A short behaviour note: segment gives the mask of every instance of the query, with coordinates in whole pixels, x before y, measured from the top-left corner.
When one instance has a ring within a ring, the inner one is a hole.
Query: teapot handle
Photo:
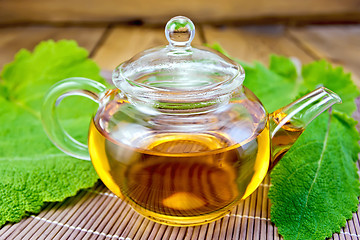
[[[100,104],[100,100],[107,90],[105,86],[98,82],[85,78],[75,77],[77,78],[70,78],[62,80],[51,87],[45,96],[42,108],[41,116],[44,129],[49,138],[54,144],[56,146],[65,153],[74,157],[85,160],[90,160],[88,149],[88,146],[76,140],[72,137],[69,134],[60,124],[57,113],[57,108],[60,103],[65,97],[77,95],[86,97]]]

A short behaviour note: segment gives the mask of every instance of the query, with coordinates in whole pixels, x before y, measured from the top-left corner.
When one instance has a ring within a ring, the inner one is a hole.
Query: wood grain
[[[221,29],[208,26],[204,28],[206,42],[210,44],[219,43],[231,56],[247,62],[259,61],[263,63],[267,64],[269,59],[269,54],[275,54],[298,58],[303,63],[307,63],[314,60],[314,59],[302,49],[291,39],[286,36],[285,28],[281,26],[253,27],[225,28]]]
[[[289,29],[289,34],[306,49],[319,59],[323,58],[335,64],[343,66],[348,71],[352,72],[358,86],[360,86],[360,25],[350,25],[346,26],[312,26],[300,28],[293,28]]]
[[[22,47],[31,51],[40,41],[52,39],[54,40],[67,39],[73,39],[77,41],[80,46],[85,48],[91,52],[95,47],[105,30],[105,28],[101,27],[92,28],[78,27],[59,27],[37,26],[30,26],[28,27],[0,28],[0,69],[2,69],[3,65],[13,60],[15,53],[19,51]]]
[[[30,1],[26,0],[4,0],[0,2],[1,15],[0,13],[0,20],[1,24],[10,23],[37,22],[107,22],[132,21],[130,20],[139,19],[149,22],[165,24],[170,17],[177,15],[186,15],[199,22],[210,22],[217,23],[221,21],[259,19],[265,22],[281,18],[304,20],[309,19],[316,21],[321,21],[321,19],[342,21],[346,20],[359,21],[360,9],[360,5],[358,0],[304,0],[300,1],[278,0],[267,1],[261,0],[225,0],[221,1],[217,0],[185,0],[179,1],[157,0],[150,1],[136,0],[61,0],[34,0]]]
[[[149,28],[136,26],[134,27],[130,27],[116,26],[110,30],[105,41],[100,45],[98,49],[94,54],[93,59],[99,64],[102,69],[109,70],[113,70],[116,66],[132,57],[136,54],[144,50],[154,47],[165,45],[168,43],[165,36],[164,32],[164,28]],[[198,45],[202,43],[200,39],[200,34],[196,34],[192,44]]]

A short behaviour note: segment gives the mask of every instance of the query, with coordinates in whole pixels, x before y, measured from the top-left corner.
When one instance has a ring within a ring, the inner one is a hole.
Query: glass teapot
[[[150,49],[140,53],[117,67],[113,72],[113,82],[117,88],[108,91],[102,84],[89,79],[79,78],[65,79],[52,87],[45,98],[42,115],[44,127],[49,137],[57,147],[69,155],[82,159],[91,159],[95,169],[103,182],[113,193],[125,200],[138,212],[148,218],[161,223],[179,226],[197,225],[218,219],[226,214],[237,204],[256,190],[269,170],[293,144],[307,126],[315,117],[335,103],[341,102],[340,98],[328,89],[320,88],[298,100],[272,113],[268,114],[259,100],[251,91],[242,85],[245,75],[242,67],[224,55],[207,48],[195,48],[190,45],[195,33],[195,28],[191,20],[185,17],[174,17],[165,26],[165,35],[169,42],[167,46]],[[61,126],[56,116],[57,104],[68,95],[82,95],[99,103],[99,107],[90,124],[87,146],[73,139]]]

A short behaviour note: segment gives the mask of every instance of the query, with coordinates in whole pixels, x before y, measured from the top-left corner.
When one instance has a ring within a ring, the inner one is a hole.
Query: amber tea
[[[235,143],[222,132],[218,132],[191,134],[172,132],[160,133],[152,132],[135,140],[137,144],[116,141],[100,129],[97,122],[93,121],[90,128],[89,139],[89,146],[92,162],[100,177],[110,190],[127,201],[139,212],[151,219],[158,221],[163,218],[165,223],[175,225],[179,222],[195,224],[200,224],[220,217],[228,212],[232,206],[252,193],[260,184],[268,170],[270,154],[269,131],[267,126],[254,138],[241,144]]]

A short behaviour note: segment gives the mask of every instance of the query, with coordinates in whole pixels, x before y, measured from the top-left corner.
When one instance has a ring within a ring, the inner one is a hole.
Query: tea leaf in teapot
[[[358,159],[359,145],[359,134],[355,128],[356,122],[344,113],[324,113],[313,122],[273,170],[271,174],[271,181],[273,185],[268,193],[272,203],[271,212],[271,219],[278,228],[279,233],[286,239],[298,239],[305,240],[324,239],[332,236],[333,232],[339,232],[341,226],[345,226],[346,220],[352,218],[352,212],[357,210],[359,192],[359,185],[357,170],[355,163]]]
[[[22,50],[15,56],[15,60],[4,67],[1,73],[0,90],[0,209],[0,226],[8,222],[16,222],[28,213],[38,213],[45,202],[60,201],[67,197],[75,195],[80,189],[90,187],[96,182],[98,178],[90,162],[76,159],[68,156],[56,148],[48,139],[43,130],[40,118],[40,112],[44,94],[54,83],[65,78],[77,76],[90,78],[102,81],[99,75],[99,68],[92,60],[88,59],[88,52],[84,49],[77,46],[76,41],[63,41],[56,42],[50,41],[40,43],[31,54],[28,50]],[[60,106],[64,123],[71,122],[68,127],[76,138],[80,136],[86,138],[87,130],[92,112],[96,110],[96,104],[88,100],[80,98],[76,100],[76,104],[72,101],[62,102]]]

